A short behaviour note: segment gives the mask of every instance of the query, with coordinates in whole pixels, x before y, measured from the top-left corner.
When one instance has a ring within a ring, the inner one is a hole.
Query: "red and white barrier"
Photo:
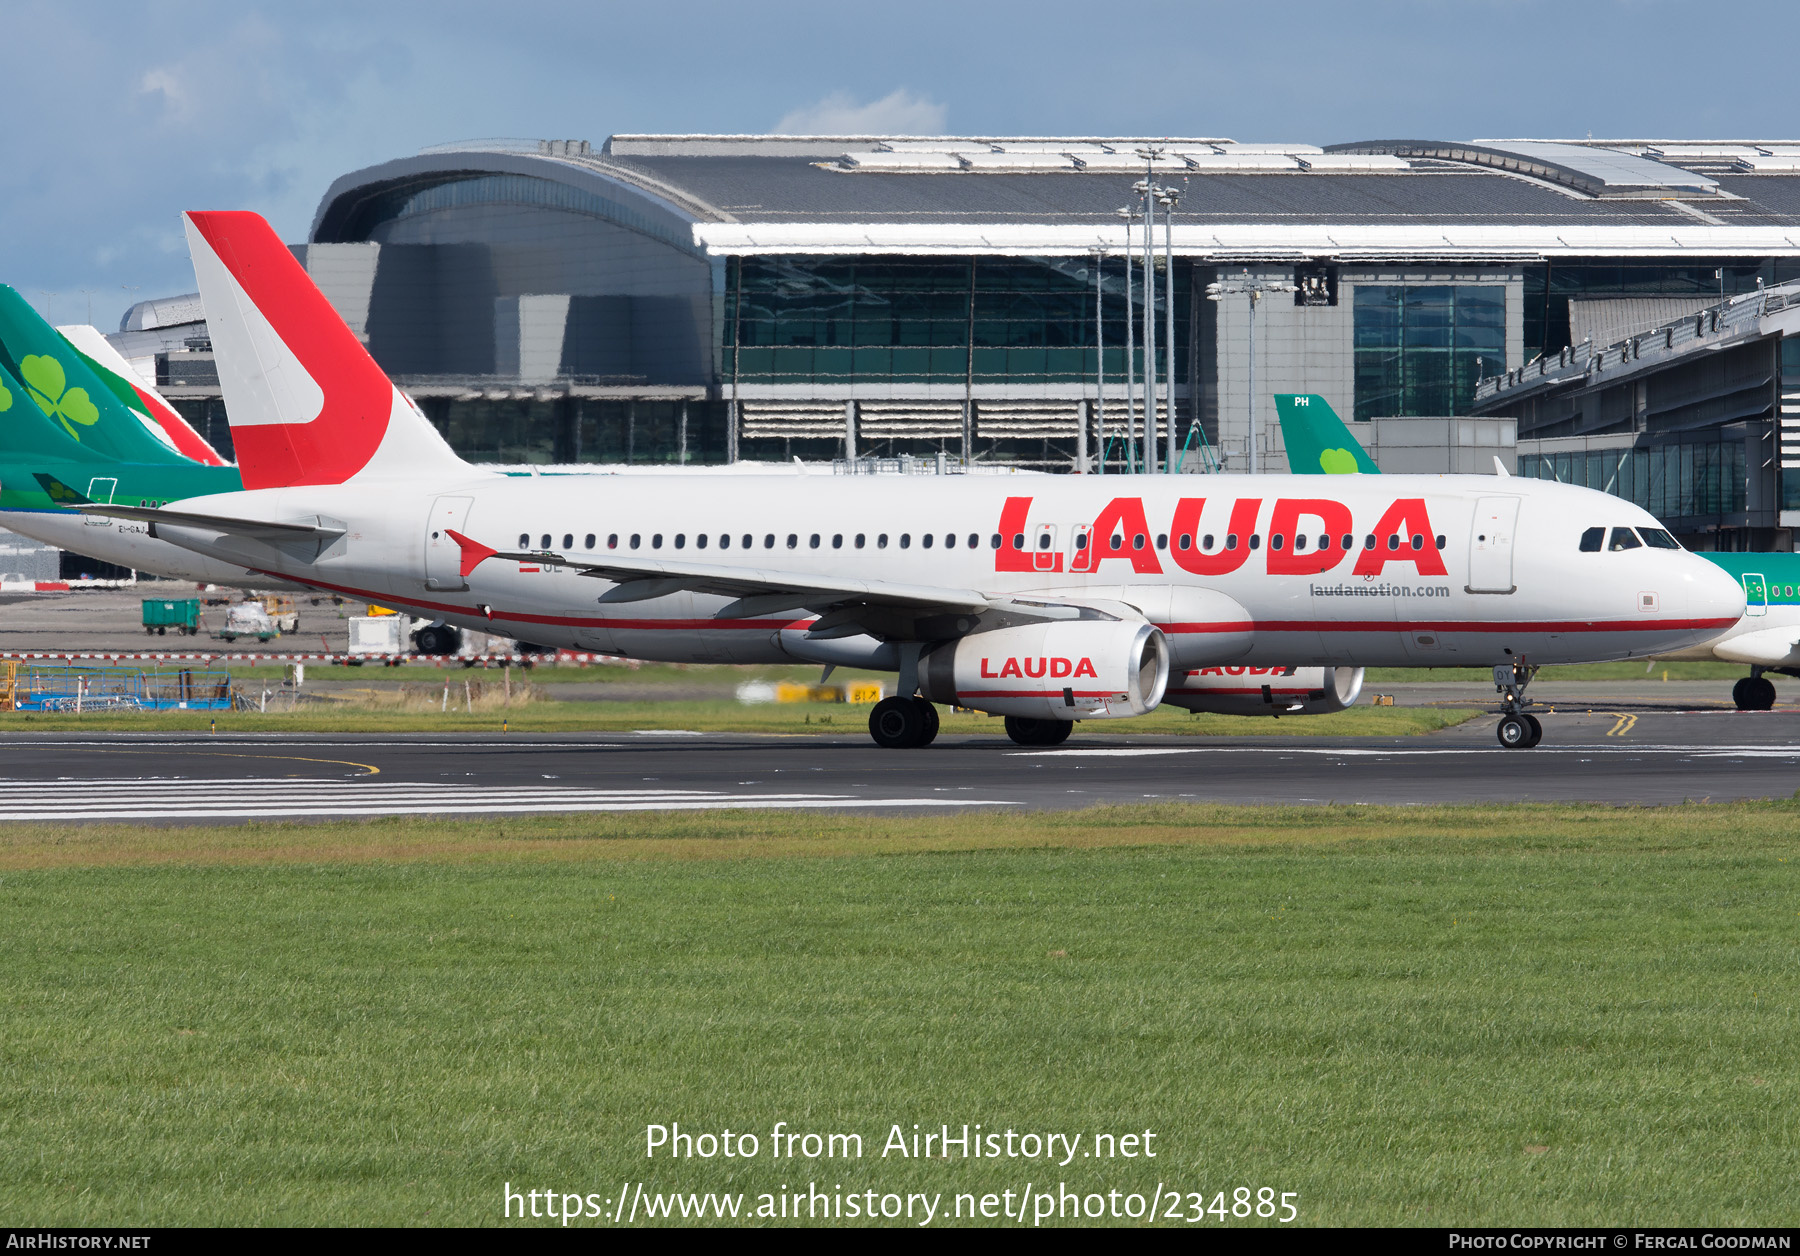
[[[66,592],[85,589],[120,590],[140,587],[135,581],[91,578],[87,579],[71,578],[72,579],[0,581],[0,592]]]
[[[0,661],[67,662],[190,662],[216,664],[247,663],[376,663],[388,666],[401,663],[475,667],[520,664],[551,664],[585,666],[622,666],[635,668],[639,662],[608,655],[572,651],[549,654],[497,654],[462,656],[436,656],[405,654],[286,653],[258,652],[92,652],[0,652]]]

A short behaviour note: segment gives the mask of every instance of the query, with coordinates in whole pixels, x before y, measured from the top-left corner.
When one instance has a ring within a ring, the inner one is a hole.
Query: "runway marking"
[[[1626,737],[1637,722],[1638,716],[1632,713],[1617,713],[1617,721],[1612,729],[1604,735],[1611,737]]]
[[[1524,763],[1530,761],[1500,747],[1382,748],[1327,748],[1326,747],[1282,746],[1230,746],[1085,748],[1058,750],[1022,750],[1005,752],[1008,757],[1137,757],[1168,755],[1221,754],[1301,755],[1348,758],[1482,756],[1505,754]],[[1618,755],[1640,755],[1646,753],[1717,756],[1741,755],[1800,758],[1800,745],[1782,747],[1766,745],[1714,746],[1635,744],[1628,748],[1617,745],[1561,743],[1543,749],[1562,752],[1576,751]]]
[[[1018,804],[1009,801],[931,797],[865,798],[819,793],[730,793],[708,790],[614,789],[532,786],[492,786],[385,781],[273,778],[207,780],[164,778],[151,780],[63,778],[55,781],[0,779],[0,820],[45,821],[84,819],[136,820],[230,818],[282,819],[299,817],[688,810],[777,808],[828,809],[896,807],[957,807]]]
[[[378,775],[382,772],[378,766],[352,761],[304,756],[263,754],[243,752],[203,751],[189,751],[191,757],[229,757],[273,760],[277,759],[346,766],[360,769],[370,776]],[[143,749],[102,743],[97,746],[89,744],[75,744],[76,749],[96,749],[113,753],[149,755],[161,755],[169,753],[165,748]]]

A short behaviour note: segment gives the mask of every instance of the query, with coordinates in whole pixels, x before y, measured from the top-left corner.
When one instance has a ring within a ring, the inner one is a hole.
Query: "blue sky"
[[[337,174],[436,143],[481,136],[603,138],[614,132],[876,129],[951,133],[1212,135],[1319,143],[1390,137],[1562,136],[1800,138],[1777,66],[1800,26],[1800,6],[1758,0],[1697,6],[1689,0],[1392,0],[1247,4],[938,3],[642,3],[314,1],[305,5],[156,0],[129,4],[12,2],[5,8],[7,67],[0,93],[12,136],[0,174],[0,275],[60,323],[91,319],[109,331],[131,300],[193,288],[178,216],[187,208],[249,208],[265,213],[288,240],[302,239],[321,194]]]

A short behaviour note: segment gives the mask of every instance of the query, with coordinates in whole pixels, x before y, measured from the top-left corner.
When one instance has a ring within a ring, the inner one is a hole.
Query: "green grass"
[[[613,1195],[622,1180],[668,1189],[775,1190],[780,1183],[955,1193],[1067,1181],[1073,1189],[1296,1190],[1303,1224],[1794,1225],[1799,1135],[1800,805],[1783,803],[1671,808],[1116,808],[1058,815],[906,818],[730,813],[169,829],[13,827],[0,831],[0,1208],[9,1225],[499,1223],[502,1184]],[[1156,1131],[1156,1161],[1042,1163],[879,1159],[887,1129],[971,1122],[991,1130]],[[856,1131],[868,1154],[856,1163],[645,1161],[644,1125],[677,1120],[692,1129]]]
[[[0,731],[204,731],[216,724],[221,732],[499,732],[504,719],[513,732],[612,732],[659,729],[799,735],[840,733],[866,735],[869,707],[844,704],[740,704],[733,701],[679,701],[563,702],[550,700],[482,712],[359,710],[351,703],[306,705],[290,713],[164,711],[127,713],[49,714],[24,712],[0,714]],[[1468,710],[1367,706],[1327,715],[1279,718],[1197,715],[1167,707],[1137,719],[1084,722],[1076,733],[1292,736],[1395,736],[1428,732],[1462,723],[1477,714]],[[1001,719],[940,708],[942,733],[1005,735]]]

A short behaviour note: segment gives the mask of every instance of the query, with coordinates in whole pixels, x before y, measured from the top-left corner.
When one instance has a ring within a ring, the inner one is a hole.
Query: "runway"
[[[1,737],[0,821],[219,823],[413,814],[453,815],[777,808],[924,812],[979,807],[1031,810],[1162,801],[1391,804],[1552,801],[1659,804],[1791,796],[1800,782],[1800,713],[1640,710],[1544,714],[1546,740],[1535,751],[1503,750],[1492,740],[1492,716],[1427,736],[1386,739],[1291,736],[1228,739],[1081,731],[1055,750],[1022,748],[999,736],[943,737],[924,751],[883,751],[860,735],[770,736],[655,732],[575,736],[38,734]]]

